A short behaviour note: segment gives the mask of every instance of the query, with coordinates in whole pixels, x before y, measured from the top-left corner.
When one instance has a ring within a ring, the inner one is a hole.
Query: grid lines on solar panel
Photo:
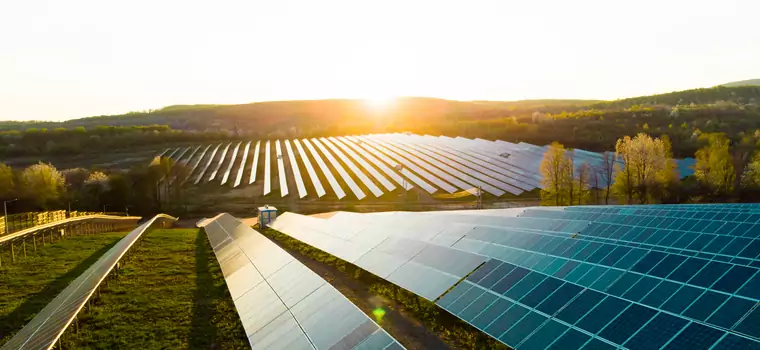
[[[704,250],[721,235],[736,240],[731,234],[741,226],[741,238],[756,223],[749,206],[735,207],[736,211],[717,206],[694,208],[647,208],[616,207],[528,209],[516,215],[514,211],[500,211],[441,213],[395,213],[391,215],[353,214],[354,221],[371,228],[366,232],[384,232],[393,227],[391,235],[410,237],[491,258],[437,300],[441,307],[490,335],[516,349],[623,347],[633,349],[658,348],[727,348],[739,346],[754,348],[760,339],[760,311],[755,307],[760,301],[760,279],[753,258],[741,257],[755,255],[751,242],[745,241],[728,251],[710,255]],[[653,237],[662,229],[660,240],[672,235],[668,242],[681,242],[675,250],[672,245],[648,244],[624,237]],[[705,232],[713,236],[697,250],[693,246]],[[678,224],[669,218],[683,218],[682,213],[697,212]],[[558,340],[564,339],[575,347],[564,347]],[[728,222],[734,228],[729,232],[721,232]],[[620,214],[630,210],[648,210],[630,214]],[[680,225],[678,230],[669,230],[670,225]],[[697,225],[688,220],[701,220]],[[719,243],[724,248],[732,245]]]
[[[220,265],[229,290],[252,349],[331,349],[404,348],[326,281],[265,237],[228,214],[221,214],[205,224],[205,230]]]

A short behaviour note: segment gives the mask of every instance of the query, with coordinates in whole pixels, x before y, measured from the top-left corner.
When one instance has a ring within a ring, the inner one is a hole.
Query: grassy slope
[[[82,273],[104,253],[126,234],[124,233],[107,233],[88,236],[79,236],[43,246],[39,242],[37,251],[33,253],[31,244],[27,245],[27,258],[22,258],[14,264],[10,264],[9,252],[3,251],[3,265],[0,269],[0,344],[4,343],[27,323],[73,280]],[[16,257],[23,256],[19,251]]]
[[[80,317],[82,323],[80,333],[64,336],[64,346],[76,348],[124,348],[147,349],[170,348],[244,348],[248,346],[244,331],[239,321],[219,267],[203,232],[195,229],[152,230],[137,248],[137,253],[128,261],[119,278],[105,289],[97,305]]]

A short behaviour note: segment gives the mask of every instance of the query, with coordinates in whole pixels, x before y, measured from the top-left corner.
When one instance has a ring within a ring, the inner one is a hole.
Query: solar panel
[[[293,141],[298,151],[300,158],[304,164],[307,170],[309,177],[317,192],[318,197],[323,197],[326,193],[320,180],[307,155],[301,145],[299,141],[296,139]]]
[[[270,157],[271,153],[270,146],[270,141],[268,140],[265,146],[265,157],[264,180],[264,189],[263,194],[266,195],[271,192],[271,170]]]
[[[176,158],[176,162],[178,163],[182,161],[183,158],[186,154],[192,147],[187,147],[178,154],[177,154]]]
[[[170,158],[173,158],[176,153],[181,149],[179,148],[174,149],[171,153],[168,153],[170,154],[166,157]]]
[[[340,147],[343,152],[348,155],[358,163],[384,187],[388,191],[392,191],[396,188],[390,181],[383,176],[373,167],[363,159],[356,153],[342,142],[335,138],[331,137],[327,139],[332,143]],[[394,174],[391,170],[385,167],[389,173]]]
[[[316,150],[311,144],[307,138],[302,140],[312,156],[316,161],[318,165],[339,200],[345,197],[345,193],[338,183],[336,179],[332,173],[324,162],[319,154]],[[304,159],[306,157],[304,153]]]
[[[297,189],[299,194],[299,198],[304,198],[307,194],[306,188],[302,177],[292,148],[289,140],[285,140],[284,142],[288,155],[289,160],[291,167],[296,183]]]
[[[192,177],[204,157],[208,151],[210,149],[211,145],[207,145],[206,147],[200,154],[196,159],[196,160],[193,164],[187,176],[182,182],[183,184]]]
[[[164,151],[157,155],[157,157],[162,157],[166,155],[171,149],[172,148],[168,148],[164,150]]]
[[[515,195],[520,195],[523,191],[512,185],[492,178],[478,170],[487,172],[493,175],[499,176],[489,170],[470,163],[466,164],[475,166],[468,169],[464,163],[468,163],[459,157],[460,163],[452,160],[455,156],[441,151],[437,153],[423,147],[410,142],[408,135],[406,137],[398,139],[397,143],[415,151],[426,157],[425,159],[436,160],[445,165],[447,171],[465,180],[481,187],[488,192],[498,196],[503,195],[505,190]]]
[[[241,183],[246,164],[247,164],[247,160],[250,148],[251,142],[250,140],[245,146],[242,158],[233,187],[238,187]]]
[[[278,169],[278,175],[281,193],[281,197],[285,197],[289,193],[287,184],[287,180],[285,171],[284,162],[282,151],[279,140],[275,141],[276,154]]]
[[[509,165],[501,165],[487,161],[487,158],[470,154],[459,149],[453,148],[440,142],[433,137],[425,136],[426,142],[424,146],[431,150],[435,151],[446,152],[455,158],[451,158],[466,164],[477,165],[490,170],[493,177],[511,184],[526,191],[529,191],[536,188],[533,180],[508,169]]]
[[[174,218],[160,214],[142,224],[128,234],[112,247],[82,274],[73,281],[44,308],[26,325],[5,344],[1,349],[52,349],[58,340],[98,288],[101,283],[114,268],[124,255],[149,227],[157,223],[177,220]]]
[[[477,195],[477,190],[475,185],[467,183],[457,178],[442,170],[440,167],[444,167],[453,172],[453,170],[443,165],[435,159],[431,159],[411,149],[403,149],[392,142],[385,141],[380,139],[371,139],[377,144],[381,145],[392,151],[405,157],[436,176],[457,187],[462,190],[468,191],[473,194]],[[427,162],[423,160],[427,158]],[[436,166],[430,165],[435,164]]]
[[[229,179],[230,173],[235,163],[239,149],[240,146],[242,142],[238,142],[233,150],[233,153],[221,180],[221,185],[225,185]]]
[[[251,172],[249,180],[249,184],[251,184],[255,182],[256,178],[258,159],[259,160],[260,147],[261,141],[257,141],[254,152],[254,158],[252,164]]]
[[[366,197],[365,193],[363,191],[350,176],[342,166],[333,156],[322,144],[318,139],[311,139],[311,141],[322,153],[328,161],[341,177],[343,181],[347,184],[349,188],[354,194],[358,200],[360,200]]]
[[[342,137],[333,138],[337,144],[347,146],[355,151],[359,155],[358,159],[365,158],[373,164],[402,187],[407,190],[411,189],[414,187],[411,182],[405,180],[397,173],[377,158],[362,148],[358,146],[351,141]],[[386,187],[390,192],[396,187],[390,188]],[[389,165],[394,163],[388,159]],[[434,193],[435,189],[431,186],[430,187]],[[388,158],[383,156],[383,158]]]
[[[760,347],[760,313],[756,307],[760,301],[760,235],[754,227],[760,224],[760,203],[747,206],[703,205],[602,206],[445,212],[363,214],[335,215],[329,219],[294,219],[286,213],[282,222],[275,221],[271,226],[311,245],[324,245],[328,252],[339,257],[359,248],[340,245],[337,238],[330,240],[313,232],[328,232],[328,237],[369,237],[374,232],[437,244],[456,250],[487,257],[485,262],[437,299],[438,305],[477,328],[515,349],[572,349],[587,348],[668,349],[672,348],[747,349]],[[409,289],[421,296],[421,290]],[[413,246],[405,243],[400,249]]]
[[[268,239],[228,214],[223,214],[205,224],[205,230],[219,262],[227,284],[252,349],[403,349],[403,347],[326,281]]]
[[[207,162],[200,173],[198,175],[194,183],[196,185],[200,182],[206,172],[212,163],[214,159],[214,158],[222,144],[218,144],[214,149],[209,157]]]
[[[357,221],[351,221],[350,224],[326,226],[324,220],[285,212],[270,227],[284,233],[360,267],[380,277],[388,280],[429,300],[434,300],[464,277],[471,271],[484,262],[485,257],[453,249],[410,238],[394,236],[387,228],[379,230]],[[349,229],[350,235],[339,231]]]
[[[208,180],[208,182],[213,181],[221,168],[225,160],[230,147],[231,147],[232,143],[229,143],[223,150],[223,151],[216,166],[212,172]]]
[[[199,145],[185,158],[181,160],[180,159],[180,163],[185,164],[189,163],[197,153],[202,147],[202,145]]]
[[[361,137],[353,137],[352,140],[359,142],[361,146],[368,150],[376,150],[381,152],[395,162],[395,164],[399,164],[403,166],[402,169],[407,169],[407,168],[423,177],[445,191],[453,194],[457,189],[439,178],[418,166],[416,163],[409,160],[383,146],[372,141]],[[422,187],[423,187],[422,182],[416,182],[414,183]],[[407,174],[404,175],[414,181],[414,179]]]
[[[329,140],[324,138],[320,138],[321,142],[323,143],[338,156],[341,160],[360,180],[376,197],[380,197],[383,193],[366,175]]]

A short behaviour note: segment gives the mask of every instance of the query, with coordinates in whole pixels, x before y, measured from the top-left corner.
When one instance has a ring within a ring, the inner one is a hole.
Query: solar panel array
[[[272,227],[301,241],[353,263],[414,293],[436,302],[439,306],[489,335],[516,349],[760,349],[760,204],[739,205],[597,206],[442,212],[339,213],[326,220],[287,213],[273,222]],[[411,262],[423,266],[425,271],[403,272],[401,267]]]
[[[1,348],[4,349],[52,349],[58,340],[103,281],[121,259],[146,230],[156,224],[175,221],[176,219],[167,215],[159,214],[136,228],[119,241],[82,274],[73,281],[44,308],[22,329]]]
[[[201,221],[221,268],[252,349],[404,349],[401,345],[326,281],[265,237],[228,214],[222,214],[213,219]]]
[[[345,198],[348,190],[354,199],[363,199],[370,193],[377,198],[389,193],[399,192],[417,187],[431,195],[439,191],[452,193],[463,191],[476,195],[482,191],[493,196],[516,195],[541,187],[539,167],[547,146],[540,147],[525,143],[514,143],[476,139],[424,136],[409,134],[376,134],[370,135],[287,140],[271,140],[257,141],[252,156],[249,151],[252,142],[246,142],[241,152],[242,142],[216,145],[209,154],[210,144],[201,152],[199,147],[168,149],[161,153],[191,167],[187,177],[195,179],[194,184],[214,181],[223,165],[227,164],[221,177],[220,185],[240,186],[245,172],[249,172],[249,185],[259,180],[263,181],[262,195],[268,195],[278,188],[281,198],[290,195],[288,184],[295,183],[298,197],[304,198],[310,195],[318,198],[327,194],[322,179],[326,179],[333,195],[339,199]],[[574,149],[575,166],[587,163],[600,169],[604,160],[602,154]],[[693,159],[678,160],[682,177],[692,174]],[[273,182],[272,156],[276,162],[278,180]],[[258,174],[260,152],[263,152],[263,174]],[[233,181],[229,181],[230,174],[237,174]],[[213,163],[215,168],[208,173]]]

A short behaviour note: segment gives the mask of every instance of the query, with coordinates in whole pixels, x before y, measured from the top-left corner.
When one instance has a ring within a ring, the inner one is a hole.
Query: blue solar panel
[[[720,349],[755,348],[760,342],[760,279],[760,244],[754,228],[760,217],[760,205],[735,205],[635,206],[537,208],[487,211],[372,214],[351,214],[354,221],[326,222],[334,236],[349,229],[339,225],[351,223],[351,230],[378,232],[424,240],[489,258],[471,273],[457,271],[457,275],[465,277],[436,299],[441,308],[515,349],[600,349],[609,348],[650,349],[691,348]],[[443,261],[430,261],[427,266],[443,271]]]

